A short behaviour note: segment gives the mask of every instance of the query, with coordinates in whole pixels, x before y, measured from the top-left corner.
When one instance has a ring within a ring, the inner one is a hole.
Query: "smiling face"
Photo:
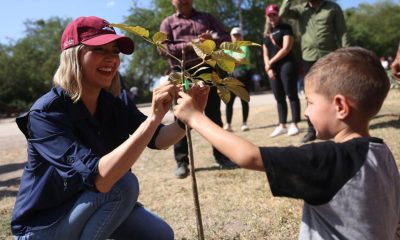
[[[335,105],[333,100],[331,100],[325,96],[316,92],[313,88],[312,84],[305,81],[305,92],[307,104],[305,111],[305,116],[309,118],[315,129],[318,138],[324,140],[331,139],[336,135],[337,131],[338,122],[337,122]]]
[[[279,18],[278,14],[272,13],[271,13],[267,15],[269,22],[270,23],[272,27],[276,27],[279,23],[280,18]]]
[[[118,68],[120,64],[119,51],[117,44],[114,42],[105,45],[99,46],[85,46],[81,49],[80,56],[80,63],[82,67],[83,78],[82,82],[82,86],[83,90],[100,90],[104,88],[106,89],[110,87],[113,79],[117,73]]]

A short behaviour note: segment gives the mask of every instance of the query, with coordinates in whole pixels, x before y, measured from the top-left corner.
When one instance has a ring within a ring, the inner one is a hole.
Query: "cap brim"
[[[267,16],[271,14],[275,14],[278,15],[278,12],[276,11],[270,11],[266,14]]]
[[[120,51],[121,52],[128,55],[133,53],[134,49],[134,43],[132,39],[128,37],[114,34],[103,34],[84,41],[82,41],[82,44],[90,46],[99,46],[107,44],[112,42],[117,41],[118,46]]]

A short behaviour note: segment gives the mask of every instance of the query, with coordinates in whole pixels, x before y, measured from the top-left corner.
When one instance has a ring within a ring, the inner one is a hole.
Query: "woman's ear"
[[[351,110],[351,106],[349,100],[346,96],[339,94],[337,95],[335,95],[333,100],[335,105],[336,114],[336,118],[341,120],[346,119],[349,115]]]

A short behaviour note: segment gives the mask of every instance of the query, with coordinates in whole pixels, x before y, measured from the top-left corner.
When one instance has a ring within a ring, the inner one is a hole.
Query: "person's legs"
[[[221,127],[222,127],[223,123],[222,123],[220,107],[221,101],[218,95],[217,90],[215,87],[211,87],[209,92],[208,101],[205,108],[205,115],[209,118],[215,123]],[[216,161],[220,166],[229,168],[231,167],[235,167],[236,165],[232,162],[224,155],[220,152],[214,147],[213,148],[213,154]]]
[[[270,135],[270,137],[274,137],[287,132],[286,126],[287,118],[287,105],[285,96],[285,92],[283,86],[282,81],[279,75],[280,71],[278,67],[277,75],[275,80],[269,80],[272,91],[277,102],[277,106],[278,114],[279,124]]]
[[[70,212],[66,215],[57,223],[48,228],[28,233],[27,235],[18,239],[55,239],[59,240],[82,239],[105,239],[111,235],[130,213],[135,205],[139,194],[139,186],[137,178],[129,171],[115,184],[109,192],[105,193],[86,191],[81,194],[78,199],[72,207]]]
[[[174,145],[174,156],[177,163],[177,168],[175,174],[176,178],[186,178],[189,174],[189,170],[188,166],[189,162],[188,155],[188,146],[187,139],[188,138],[184,137],[176,143]]]
[[[281,77],[285,92],[289,99],[290,106],[292,115],[292,123],[288,129],[288,135],[291,136],[295,135],[299,132],[297,124],[300,120],[300,102],[297,91],[297,81],[295,71],[295,67],[293,62],[287,62],[282,65],[281,70]]]
[[[278,73],[275,80],[270,80],[270,85],[275,98],[277,102],[278,118],[280,124],[286,124],[287,122],[287,105],[285,97],[285,93],[281,77]]]
[[[249,114],[249,103],[241,99],[242,111],[242,125],[241,130],[244,131],[248,131],[249,129],[248,125],[247,127],[247,122]],[[244,88],[248,91],[246,92],[250,92],[251,75],[251,71],[249,70],[247,70],[242,78],[238,79],[244,84]]]
[[[303,143],[309,142],[310,141],[314,141],[316,138],[316,132],[313,125],[312,125],[311,121],[307,118],[308,127],[306,135],[303,137],[302,142]],[[305,75],[306,75],[312,66],[315,62],[316,61],[304,61],[303,59],[303,63],[304,71]]]
[[[236,96],[235,94],[231,92],[230,95],[230,99],[228,103],[226,105],[226,116],[227,126],[225,128],[226,130],[231,131],[232,131],[231,125],[233,113],[233,106]]]
[[[174,233],[172,229],[163,219],[144,208],[142,204],[137,203],[129,215],[114,232],[111,236],[112,239],[119,240],[141,239],[152,240],[164,239],[167,240],[174,240]]]

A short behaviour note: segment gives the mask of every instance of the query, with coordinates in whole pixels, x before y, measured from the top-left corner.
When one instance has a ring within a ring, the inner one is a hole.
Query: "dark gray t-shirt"
[[[400,176],[393,155],[381,139],[373,138],[358,138],[342,143],[336,143],[329,141],[309,144],[298,147],[261,147],[260,149],[272,193],[276,196],[281,196],[304,199],[303,215],[300,230],[299,239],[394,239],[396,230],[400,219]]]

